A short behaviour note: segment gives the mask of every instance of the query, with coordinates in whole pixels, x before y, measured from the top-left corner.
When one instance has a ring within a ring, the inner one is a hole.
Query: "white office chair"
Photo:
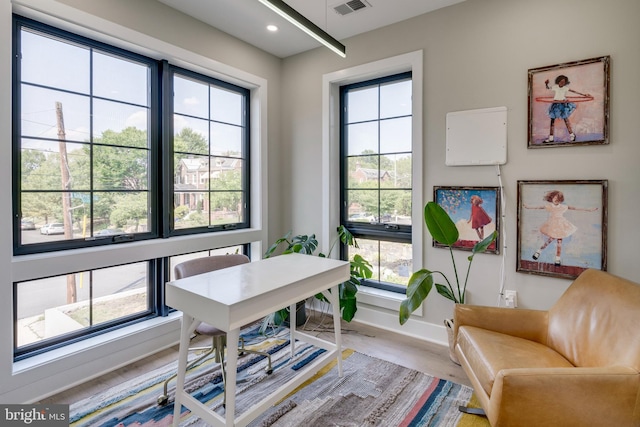
[[[241,254],[230,254],[204,257],[185,261],[175,266],[174,269],[176,279],[184,278],[242,264],[250,262],[249,258],[245,255]],[[207,352],[191,363],[186,367],[187,371],[212,354],[214,354],[216,363],[220,363],[223,383],[223,387],[226,394],[225,379],[224,354],[226,343],[226,333],[210,325],[203,322],[195,330],[195,335],[202,335],[212,337],[212,343],[210,347],[204,347],[190,348],[189,351],[194,351],[203,350]],[[245,348],[244,340],[241,336],[238,351],[239,357],[247,353],[261,355],[267,357],[268,365],[266,369],[267,375],[272,373],[271,357],[269,353],[252,350]],[[159,406],[165,406],[168,402],[168,383],[178,375],[174,374],[164,382],[164,393],[156,399]]]

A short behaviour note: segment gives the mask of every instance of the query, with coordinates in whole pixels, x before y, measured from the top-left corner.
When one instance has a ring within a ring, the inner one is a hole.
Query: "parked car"
[[[116,235],[123,234],[123,231],[119,229],[104,229],[96,232],[94,234],[95,237],[106,236],[111,236]]]
[[[371,223],[376,222],[376,218],[372,215],[369,215],[365,213],[355,213],[357,214],[352,214],[348,219],[349,221],[364,222],[369,222]]]
[[[36,229],[35,224],[33,221],[23,220],[21,222],[21,230],[34,230]]]
[[[50,235],[57,234],[64,234],[64,224],[62,223],[49,223],[40,228],[40,234]]]

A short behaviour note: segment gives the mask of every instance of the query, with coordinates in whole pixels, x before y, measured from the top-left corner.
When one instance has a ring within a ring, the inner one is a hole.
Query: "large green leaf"
[[[356,296],[351,297],[341,298],[340,301],[341,315],[343,320],[350,322],[353,318],[357,310],[357,305]]]
[[[356,240],[352,234],[344,225],[340,225],[337,229],[337,232],[340,240],[343,244],[357,248],[359,248],[358,244]]]
[[[355,254],[353,258],[350,262],[351,275],[356,277],[360,279],[367,279],[371,278],[373,273],[371,264],[359,254]]]
[[[298,253],[307,254],[312,255],[317,248],[318,242],[314,234],[308,235],[299,235],[294,237],[291,244],[289,249],[293,252]]]
[[[291,234],[290,230],[285,236],[280,238],[273,243],[264,254],[264,258],[269,258],[278,247],[281,244],[285,242],[289,244],[288,238],[289,238]]]
[[[443,245],[451,246],[459,239],[459,233],[455,224],[444,209],[432,200],[425,205],[424,212],[424,217],[427,228],[434,240]]]
[[[357,300],[356,296],[358,289],[359,281],[352,277],[351,279],[339,285],[339,291],[340,293],[339,297],[342,319],[348,322],[352,320],[357,310]]]
[[[433,274],[430,270],[422,269],[413,273],[408,282],[406,294],[407,298],[401,302],[399,314],[400,324],[406,323],[412,313],[419,307],[429,294],[433,286]]]
[[[436,284],[436,289],[439,294],[448,299],[455,302],[459,302],[455,296],[447,286],[440,284]]]
[[[493,233],[485,238],[481,241],[477,242],[472,249],[472,254],[481,253],[485,252],[491,244],[497,237],[497,231],[494,231]]]

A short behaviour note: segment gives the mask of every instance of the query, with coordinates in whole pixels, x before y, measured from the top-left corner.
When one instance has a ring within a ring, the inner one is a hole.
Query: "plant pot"
[[[300,327],[304,325],[307,319],[306,312],[306,300],[296,302],[296,327]],[[290,326],[289,317],[287,317],[283,324],[286,328]],[[286,309],[289,311],[289,308]]]
[[[445,319],[444,322],[447,331],[449,347],[449,356],[452,362],[460,366],[460,363],[455,353],[454,346],[455,346],[454,337],[454,329],[453,331],[454,324],[453,319]]]

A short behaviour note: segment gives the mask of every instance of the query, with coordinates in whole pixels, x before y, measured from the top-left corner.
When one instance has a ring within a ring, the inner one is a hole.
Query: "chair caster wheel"
[[[168,396],[164,395],[162,395],[157,398],[157,404],[160,406],[165,406],[168,402]]]
[[[271,375],[273,373],[273,369],[269,369],[265,371],[267,372],[266,373],[269,375]]]

